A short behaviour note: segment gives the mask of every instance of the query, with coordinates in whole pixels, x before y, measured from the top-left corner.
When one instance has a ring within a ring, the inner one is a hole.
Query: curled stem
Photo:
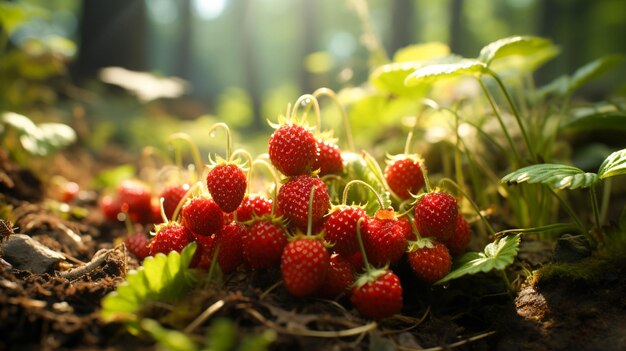
[[[313,96],[317,98],[321,96],[326,96],[330,98],[336,105],[339,109],[342,118],[344,130],[345,135],[347,144],[350,151],[354,151],[355,149],[352,133],[351,127],[348,115],[345,109],[339,100],[335,92],[328,88],[322,87],[313,92]]]
[[[374,193],[378,203],[379,203],[380,209],[384,209],[384,203],[381,197],[375,189],[369,184],[361,180],[355,179],[350,181],[349,181],[344,188],[342,196],[342,205],[346,205],[348,194],[349,189],[355,184],[360,184],[364,186]]]
[[[249,166],[246,174],[247,186],[246,193],[250,193],[250,184],[252,177],[252,165],[254,161],[253,157],[252,156],[247,150],[243,149],[237,149],[231,154],[231,158],[234,159],[238,156],[243,156],[243,158],[247,161]]]
[[[272,198],[272,209],[271,214],[274,215],[275,213],[275,209],[277,201],[277,192],[279,187],[280,181],[278,176],[276,172],[272,166],[266,161],[262,159],[256,158],[252,163],[250,168],[252,169],[255,165],[263,165],[271,176],[274,182],[274,188]]]
[[[307,105],[312,104],[316,115],[316,120],[318,133],[321,129],[321,114],[320,110],[319,103],[316,97],[310,94],[304,94],[297,99],[295,103],[291,112],[290,117],[296,117],[299,109],[301,105],[305,104]],[[303,116],[305,119],[308,111],[308,107],[304,112]]]
[[[208,131],[209,135],[211,135],[211,134],[215,129],[220,128],[224,129],[227,138],[226,149],[226,160],[230,162],[232,150],[232,138],[230,130],[227,124],[223,122],[218,122],[211,126]]]
[[[307,232],[307,236],[311,236],[312,234],[312,225],[313,213],[312,208],[313,210],[313,204],[316,187],[314,184],[311,189],[309,199],[308,206],[308,213]]]
[[[168,139],[169,143],[174,147],[175,151],[176,158],[176,162],[178,166],[182,166],[182,163],[180,149],[174,146],[174,141],[183,141],[187,143],[191,149],[194,162],[198,176],[201,174],[204,164],[201,159],[199,150],[197,146],[189,135],[185,133],[180,132],[171,135]]]
[[[370,266],[366,253],[361,233],[361,226],[362,222],[366,219],[362,216],[357,222],[356,229],[357,239],[360,251],[361,251],[362,257],[364,264],[365,267],[370,267]]]
[[[189,188],[185,194],[181,199],[177,205],[170,221],[176,221],[184,204],[192,195],[197,189],[203,186],[202,182],[199,181]],[[165,214],[163,206],[164,199],[165,198],[161,197],[161,214],[165,224],[168,220]]]

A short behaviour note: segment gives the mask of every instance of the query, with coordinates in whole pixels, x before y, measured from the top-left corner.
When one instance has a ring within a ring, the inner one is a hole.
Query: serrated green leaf
[[[624,55],[609,55],[593,61],[581,67],[575,71],[570,80],[568,88],[568,93],[571,93],[577,90],[592,80],[595,79],[611,70],[616,66],[624,61],[625,57]]]
[[[626,148],[612,153],[609,155],[601,165],[598,172],[599,178],[603,179],[615,176],[620,175],[626,174]]]
[[[504,38],[491,43],[482,48],[479,55],[478,60],[490,66],[493,61],[506,57],[515,56],[520,56],[525,57],[529,60],[534,59],[535,65],[552,57],[558,53],[556,46],[549,40],[544,38],[529,36],[514,36],[512,37]]]
[[[494,242],[489,244],[485,247],[484,252],[469,252],[460,257],[458,266],[447,275],[435,284],[440,284],[467,275],[475,274],[481,272],[488,272],[492,270],[502,270],[512,263],[517,255],[520,241],[520,234],[512,236],[506,236]]]
[[[439,80],[468,75],[477,76],[485,72],[486,66],[485,64],[479,61],[471,59],[465,59],[459,62],[455,63],[436,64],[423,67],[418,69],[406,77],[404,84],[409,87],[413,87],[425,84],[430,84]]]
[[[146,258],[139,269],[128,273],[126,281],[120,284],[117,289],[106,296],[102,301],[101,317],[107,321],[124,321],[128,322],[137,321],[138,315],[144,304],[151,301],[173,302],[179,299],[195,285],[197,281],[194,270],[189,268],[189,264],[196,250],[196,244],[192,243],[185,247],[181,253],[173,251],[166,255],[160,253]]]
[[[501,182],[506,183],[521,183],[526,182],[531,184],[538,183],[544,184],[556,189],[562,189],[566,188],[573,189],[590,187],[599,181],[598,175],[594,173],[588,173],[576,167],[558,164],[539,164],[522,168],[510,173],[502,178]]]

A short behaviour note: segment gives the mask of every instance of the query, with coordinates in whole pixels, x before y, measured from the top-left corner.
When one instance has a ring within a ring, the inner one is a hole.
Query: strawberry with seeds
[[[215,245],[219,248],[217,261],[224,273],[227,273],[233,271],[243,264],[242,241],[247,232],[246,226],[233,222],[222,227],[222,229],[215,234]]]
[[[433,237],[441,241],[446,241],[454,234],[456,226],[458,214],[458,208],[456,199],[447,193],[439,191],[435,191],[426,193],[418,199],[415,208],[415,219],[420,235],[424,237]]]
[[[444,243],[452,256],[458,256],[465,252],[468,244],[471,238],[471,232],[469,224],[463,217],[461,213],[459,213],[457,219],[455,230],[452,236],[446,241]]]
[[[418,155],[412,154],[401,154],[389,158],[384,175],[386,181],[393,193],[401,199],[405,200],[418,193],[424,185],[424,177],[422,171],[422,160]]]
[[[332,139],[326,139],[318,138],[317,142],[317,146],[319,150],[319,153],[313,165],[313,170],[319,170],[319,177],[330,174],[341,174],[343,171],[343,161],[339,147],[334,143]]]
[[[279,208],[286,218],[294,225],[302,231],[306,230],[307,226],[307,220],[309,209],[308,200],[311,189],[315,189],[312,206],[311,205],[313,227],[318,227],[322,222],[326,213],[330,207],[330,197],[325,183],[318,176],[305,175],[301,175],[291,179],[280,188],[277,200]]]
[[[449,273],[451,266],[451,257],[447,248],[443,243],[435,241],[431,238],[418,238],[418,240],[410,243],[407,257],[411,268],[417,277],[421,280],[429,284],[433,284],[444,277]]]
[[[338,254],[333,254],[330,258],[329,264],[325,280],[318,292],[323,297],[332,299],[343,293],[348,294],[351,292],[351,288],[354,283],[355,267],[345,258]]]
[[[142,261],[146,257],[150,255],[150,250],[148,246],[149,241],[146,235],[142,233],[134,233],[136,234],[131,234],[124,238],[124,244],[130,253],[138,259],[136,260]]]
[[[164,199],[163,204],[165,214],[168,219],[174,219],[175,211],[187,193],[190,188],[188,184],[184,184],[180,185],[176,185],[165,188],[159,197]]]
[[[187,201],[183,207],[181,212],[183,220],[183,224],[192,233],[205,236],[210,236],[220,230],[224,223],[224,214],[216,202],[209,198],[202,196],[196,196]]]

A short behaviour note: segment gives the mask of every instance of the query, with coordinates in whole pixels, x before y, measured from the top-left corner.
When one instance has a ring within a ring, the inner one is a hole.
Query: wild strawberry
[[[194,240],[193,234],[185,227],[175,222],[170,222],[155,227],[157,233],[149,244],[150,254],[152,257],[158,253],[168,254],[171,251],[181,252],[183,248]]]
[[[446,246],[442,243],[433,240],[429,238],[421,238],[411,244],[407,257],[411,268],[419,279],[427,283],[431,284],[441,279],[450,271],[451,265],[451,257]]]
[[[246,234],[242,239],[242,248],[244,259],[252,269],[262,269],[271,267],[280,262],[282,252],[287,243],[287,238],[285,229],[280,222],[270,218],[262,218],[251,224]]]
[[[250,195],[245,197],[242,203],[236,212],[237,214],[237,220],[240,222],[246,222],[251,220],[253,216],[260,217],[264,215],[270,215],[272,208],[272,200],[260,195]]]
[[[317,146],[319,150],[319,154],[314,163],[312,168],[315,170],[319,170],[319,176],[321,177],[328,174],[341,174],[343,171],[343,160],[341,155],[341,151],[337,145],[329,141],[318,139],[317,142]]]
[[[351,299],[352,303],[363,316],[376,319],[389,317],[401,312],[403,304],[402,295],[402,288],[399,278],[391,271],[387,269],[379,269],[369,271],[357,279],[356,285],[353,289]]]
[[[358,251],[358,242],[356,236],[356,224],[359,219],[368,216],[363,208],[355,206],[347,206],[343,205],[334,208],[328,215],[324,223],[325,240],[332,244],[334,251],[344,256],[349,256]]]
[[[170,220],[174,220],[173,216],[175,211],[175,210],[189,189],[189,184],[185,184],[181,185],[177,185],[168,187],[164,189],[159,198],[164,198],[163,205],[164,210],[166,217]]]
[[[291,179],[280,188],[277,199],[279,208],[286,218],[299,229],[305,231],[307,227],[308,219],[309,199],[312,187],[315,187],[312,208],[312,223],[314,228],[321,223],[330,206],[330,197],[325,183],[315,176],[305,175],[301,175]]]
[[[219,207],[212,199],[204,197],[196,197],[189,200],[183,207],[182,211],[183,225],[189,229],[193,233],[206,236],[210,236],[222,228],[224,219],[222,210]]]
[[[312,132],[303,126],[294,124],[284,124],[277,128],[270,137],[269,142],[269,157],[272,164],[284,175],[290,177],[312,172],[311,171],[314,163],[319,151],[318,150],[316,140]]]
[[[125,180],[117,187],[117,197],[121,205],[122,211],[127,212],[133,222],[146,223],[151,217],[152,212],[151,203],[152,197],[149,189],[141,183],[135,181]]]
[[[406,155],[405,154],[395,156],[387,161],[388,164],[385,170],[384,176],[387,183],[393,192],[395,194],[403,200],[411,198],[411,194],[417,194],[424,185],[425,181],[420,164],[422,160],[416,155]]]
[[[243,238],[247,233],[247,229],[244,225],[233,222],[222,227],[222,229],[215,234],[215,243],[218,248],[218,254],[217,261],[223,272],[227,273],[233,271],[243,264],[242,242]]]
[[[397,218],[398,224],[401,228],[401,230],[404,234],[405,238],[409,241],[413,241],[417,240],[416,234],[414,232],[409,217],[405,216],[402,216]]]
[[[353,265],[345,258],[338,254],[331,255],[326,278],[319,291],[320,296],[332,299],[343,293],[349,293],[354,282],[355,269]]]
[[[235,211],[240,205],[244,197],[246,190],[247,182],[245,173],[237,164],[222,161],[211,167],[207,177],[207,185],[209,192],[214,200],[222,210],[227,213]]]
[[[407,242],[402,226],[398,222],[396,218],[393,209],[388,210],[378,210],[374,217],[368,218],[365,222],[362,239],[367,256],[370,262],[374,265],[378,266],[398,262],[406,250]]]
[[[150,250],[148,246],[148,238],[146,235],[139,233],[133,234],[124,238],[124,243],[129,252],[134,256],[140,261],[146,257],[150,255]]]
[[[282,276],[285,286],[290,293],[297,297],[303,297],[311,295],[321,287],[325,280],[329,264],[330,256],[321,239],[315,236],[302,236],[297,237],[286,245],[281,256],[281,270]]]
[[[442,192],[432,192],[424,195],[417,203],[415,207],[415,221],[419,232],[422,237],[433,237],[441,241],[446,241],[452,236],[455,230],[458,214],[457,200],[449,194]]]
[[[118,215],[121,211],[121,205],[118,199],[110,195],[104,195],[99,202],[99,206],[101,211],[104,215],[107,220],[112,221],[118,221]]]
[[[189,267],[196,268],[207,270],[210,268],[212,262],[215,249],[215,240],[213,236],[206,236],[195,234],[193,234],[193,238],[197,244],[196,250]]]
[[[470,227],[468,223],[463,217],[461,213],[459,213],[457,219],[455,231],[453,235],[446,241],[444,243],[452,256],[456,256],[460,255],[465,252],[468,244],[471,238]]]

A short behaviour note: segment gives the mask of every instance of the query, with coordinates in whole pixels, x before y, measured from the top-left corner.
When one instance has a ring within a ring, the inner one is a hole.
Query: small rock
[[[27,270],[37,274],[41,274],[49,271],[58,266],[59,262],[65,259],[64,255],[49,248],[27,235],[21,234],[13,234],[6,241],[2,243],[1,250],[2,257],[16,269]]]

